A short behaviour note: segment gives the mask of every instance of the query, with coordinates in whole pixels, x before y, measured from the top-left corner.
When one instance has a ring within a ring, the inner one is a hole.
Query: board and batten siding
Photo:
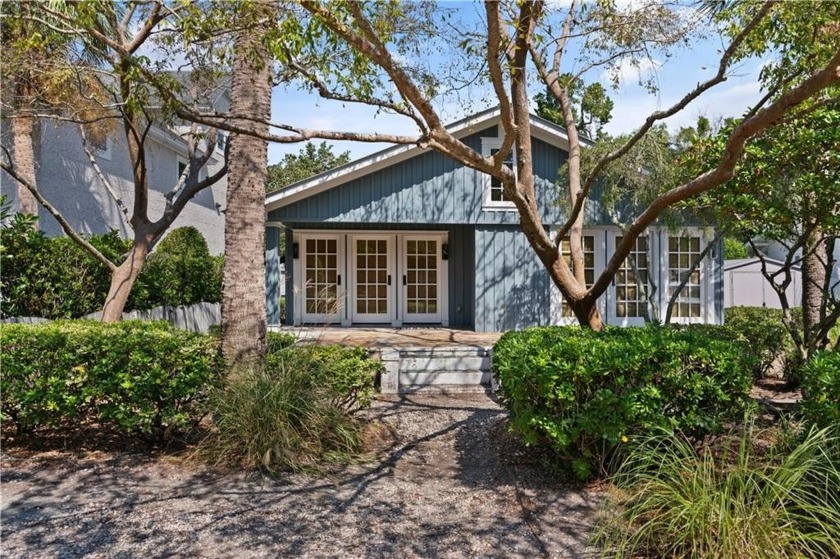
[[[502,332],[531,326],[548,324],[550,308],[549,297],[549,277],[524,235],[518,227],[504,226],[477,226],[475,232],[475,330],[481,332]]]
[[[517,211],[488,211],[484,210],[486,175],[466,167],[436,152],[427,152],[270,212],[267,220],[282,222],[291,226],[299,222],[320,222],[402,224],[518,224]],[[546,223],[556,222],[559,218],[557,176],[567,156],[563,150],[534,138],[533,145],[538,201]],[[463,141],[480,152],[482,137],[496,137],[498,128],[492,127],[467,137]]]
[[[286,269],[286,324],[294,324],[294,299],[296,295],[294,288],[294,268],[300,261],[293,259],[294,231],[327,230],[339,232],[372,231],[382,230],[411,232],[416,231],[439,231],[444,230],[448,232],[449,255],[448,291],[449,295],[449,325],[453,327],[472,328],[474,323],[475,271],[474,266],[475,242],[474,227],[467,225],[454,225],[446,226],[436,225],[400,224],[392,225],[374,224],[304,223],[296,225],[294,230],[290,228],[285,229]],[[269,325],[279,325],[279,307],[272,313],[273,307],[269,307],[268,314]],[[267,236],[270,248],[274,248],[277,244],[271,245],[273,237]],[[274,293],[276,289],[267,284],[267,291]],[[267,276],[267,283],[271,282],[275,276]],[[278,273],[274,282],[279,280]]]

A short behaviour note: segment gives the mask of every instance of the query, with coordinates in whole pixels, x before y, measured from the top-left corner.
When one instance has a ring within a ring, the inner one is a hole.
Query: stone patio
[[[433,327],[373,328],[357,327],[319,326],[317,327],[282,327],[279,331],[292,333],[305,342],[324,344],[335,344],[367,347],[372,349],[435,348],[463,348],[490,349],[502,334],[496,333],[481,333],[467,330]]]

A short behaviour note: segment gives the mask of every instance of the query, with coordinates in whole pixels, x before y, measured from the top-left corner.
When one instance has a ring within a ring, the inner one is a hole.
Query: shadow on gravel
[[[585,491],[564,486],[504,454],[513,451],[500,424],[506,414],[486,398],[437,398],[412,396],[391,402],[381,402],[369,415],[388,424],[397,438],[373,463],[352,466],[322,477],[291,475],[277,479],[238,473],[221,474],[199,470],[192,466],[132,455],[120,455],[102,460],[55,456],[42,461],[4,456],[2,530],[5,557],[41,556],[74,557],[93,555],[113,557],[158,556],[349,556],[386,557],[395,556],[458,557],[466,555],[518,557],[580,556],[595,501]]]

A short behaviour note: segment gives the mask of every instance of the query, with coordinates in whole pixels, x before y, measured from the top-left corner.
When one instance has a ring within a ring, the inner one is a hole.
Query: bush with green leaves
[[[218,391],[213,402],[214,432],[202,442],[200,453],[213,462],[234,464],[271,473],[315,467],[324,460],[341,460],[361,450],[360,423],[352,416],[352,411],[369,406],[373,398],[375,378],[381,369],[381,362],[370,357],[364,349],[333,346],[281,346],[286,341],[269,337],[270,350],[264,368],[241,371],[233,375],[223,390]]]
[[[756,358],[756,367],[755,372],[756,378],[764,377],[775,360],[780,357],[784,359],[785,371],[787,376],[795,377],[799,362],[794,344],[787,329],[782,321],[782,311],[778,309],[773,309],[761,307],[744,307],[740,306],[725,309],[725,326],[747,339],[749,349]],[[794,320],[801,320],[801,314],[795,313]]]
[[[701,448],[681,434],[666,430],[657,431],[631,440],[625,461],[611,480],[615,487],[606,501],[595,534],[595,541],[604,557],[711,557],[724,559],[803,558],[840,557],[840,438],[836,429],[808,430],[788,448],[782,444],[765,451],[768,434],[759,434],[749,419],[741,430],[714,445]]]
[[[221,382],[221,359],[218,341],[212,337],[173,329],[167,322],[126,321],[114,324],[103,324],[91,321],[60,321],[35,325],[16,324],[0,326],[3,348],[0,358],[0,382],[2,386],[2,418],[14,422],[20,431],[30,431],[42,427],[77,427],[91,421],[157,441],[191,427],[205,414],[209,390]]]
[[[493,348],[493,371],[499,383],[501,402],[509,412],[511,428],[527,443],[547,446],[582,479],[605,473],[608,460],[628,437],[666,426],[697,438],[721,431],[725,423],[740,416],[749,404],[748,393],[752,383],[753,361],[743,342],[728,339],[723,329],[684,327],[678,328],[649,326],[644,328],[607,328],[602,333],[574,327],[540,327],[505,334]]]
[[[804,415],[808,421],[820,426],[834,426],[840,429],[840,350],[820,352],[810,360],[802,369],[802,389],[803,393],[802,410]]]
[[[67,237],[50,237],[32,227],[35,218],[21,214],[8,215],[5,211],[2,221],[3,226],[0,238],[0,313],[4,317],[39,317],[51,319],[79,318],[102,309],[110,286],[111,275],[105,266]],[[200,302],[220,302],[223,257],[210,257],[205,240],[194,227],[174,229],[150,256],[129,297],[125,310],[144,310],[164,305],[188,305]],[[106,234],[88,236],[89,242],[111,261],[120,261],[130,248],[130,243],[113,231]]]

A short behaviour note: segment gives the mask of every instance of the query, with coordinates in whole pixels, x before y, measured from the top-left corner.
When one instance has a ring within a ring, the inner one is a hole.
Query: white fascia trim
[[[157,125],[153,125],[150,130],[149,134],[149,138],[161,145],[174,151],[179,156],[187,160],[189,155],[187,141],[181,137]],[[207,164],[214,163],[218,163],[223,160],[216,156],[216,151],[215,147]]]
[[[415,145],[403,145],[390,148],[329,172],[304,181],[268,196],[265,201],[265,208],[267,212],[286,206],[344,183],[414,157],[431,150]],[[498,125],[500,120],[500,110],[496,108],[476,115],[448,128],[449,133],[459,139],[479,131],[479,129],[494,123]],[[531,119],[533,135],[538,138],[568,151],[569,147],[568,137],[559,129],[536,118]]]

